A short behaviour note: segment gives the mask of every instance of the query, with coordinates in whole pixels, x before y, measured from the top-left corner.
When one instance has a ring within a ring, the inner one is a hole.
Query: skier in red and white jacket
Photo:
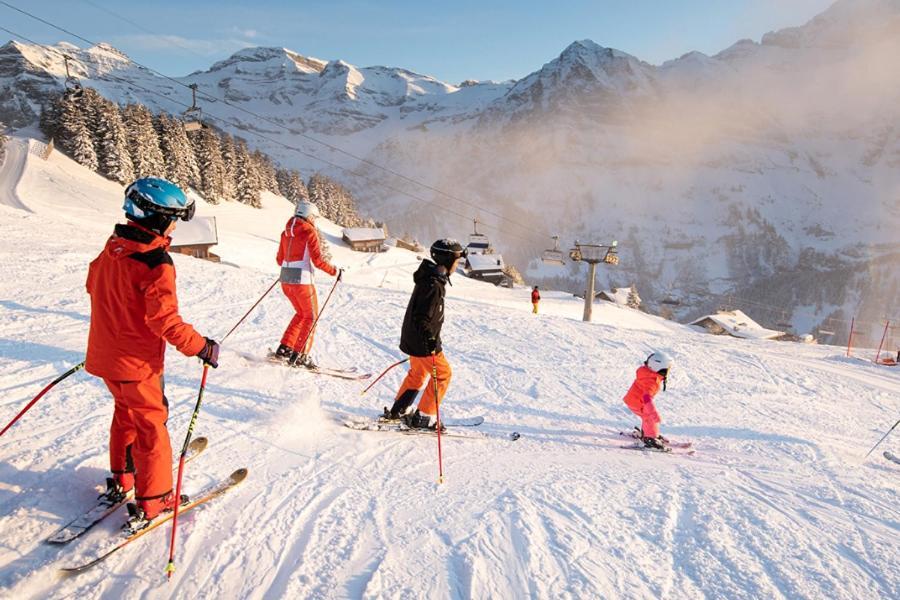
[[[312,202],[302,201],[297,204],[294,216],[288,221],[282,234],[276,259],[281,269],[280,279],[282,290],[293,306],[295,314],[285,331],[274,355],[290,366],[312,368],[317,366],[310,356],[314,338],[313,327],[318,312],[317,295],[314,283],[315,267],[341,280],[342,270],[329,263],[321,253],[319,237],[314,222],[320,214],[318,209]]]

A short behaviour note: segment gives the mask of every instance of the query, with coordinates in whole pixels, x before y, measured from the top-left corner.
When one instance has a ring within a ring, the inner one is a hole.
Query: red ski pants
[[[661,420],[650,395],[644,394],[643,398],[630,401],[626,399],[625,403],[631,411],[642,419],[642,430],[645,437],[657,437],[659,434],[659,425]]]
[[[442,351],[434,356],[434,361],[437,371],[437,385],[439,398],[436,402],[434,385],[431,380],[432,372],[432,356],[421,357],[411,356],[409,362],[410,368],[398,391],[397,398],[411,390],[419,390],[427,383],[417,408],[422,414],[435,415],[437,411],[437,402],[443,399],[450,382],[452,371]]]
[[[283,335],[281,343],[302,354],[308,354],[312,348],[314,336],[312,330],[318,312],[317,293],[314,285],[282,283],[282,290],[293,306],[295,314]],[[307,341],[303,349],[297,346]]]
[[[167,495],[172,491],[172,452],[166,424],[168,413],[168,403],[164,395],[162,376],[155,376],[141,381],[121,381],[103,380],[115,399],[115,406],[110,432],[110,468],[113,473],[119,475],[134,471],[136,499],[147,500]]]

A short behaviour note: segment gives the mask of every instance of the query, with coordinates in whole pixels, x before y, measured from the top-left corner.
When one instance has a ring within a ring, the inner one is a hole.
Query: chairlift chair
[[[72,100],[79,100],[83,95],[84,91],[82,86],[78,79],[71,74],[69,68],[69,60],[73,59],[68,55],[63,55],[66,72],[66,78],[64,82],[65,91],[64,94],[65,98]]]
[[[554,244],[554,249],[548,249],[542,252],[541,259],[544,263],[561,266],[565,265],[563,252],[560,250],[559,243],[559,236],[553,236]]]
[[[185,131],[189,132],[197,131],[205,127],[202,120],[202,109],[198,107],[196,102],[197,84],[190,84],[189,86],[192,91],[192,106],[183,112],[182,117],[183,126]]]
[[[469,235],[467,247],[466,246],[467,253],[474,254],[488,254],[492,252],[491,244],[487,236],[478,232],[477,227],[478,219],[474,219],[474,233]]]

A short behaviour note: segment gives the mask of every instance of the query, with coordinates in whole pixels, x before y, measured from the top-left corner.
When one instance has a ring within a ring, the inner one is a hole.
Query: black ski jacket
[[[442,350],[440,334],[444,319],[445,286],[449,279],[447,274],[440,273],[436,264],[424,259],[414,274],[415,287],[412,293],[405,315],[402,328],[400,348],[406,355],[422,357],[430,355],[429,340],[433,340],[435,352],[439,354]]]

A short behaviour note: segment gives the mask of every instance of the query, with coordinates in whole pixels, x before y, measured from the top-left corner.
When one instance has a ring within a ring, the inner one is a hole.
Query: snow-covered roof
[[[353,242],[379,241],[383,241],[387,238],[382,228],[344,228],[341,233],[348,241]]]
[[[609,299],[609,301],[613,302],[618,305],[625,306],[627,305],[628,297],[630,290],[629,288],[614,288],[610,290],[603,290],[596,295],[600,296],[604,296]]]
[[[504,267],[502,256],[499,254],[484,254],[475,253],[466,255],[469,267],[474,271],[490,271],[494,270],[499,271]]]
[[[784,335],[784,332],[764,328],[740,310],[734,310],[732,311],[720,311],[693,321],[690,325],[702,325],[702,322],[708,319],[712,321],[724,329],[726,332],[735,337],[749,339],[772,339]]]
[[[196,217],[187,222],[179,221],[175,230],[172,235],[172,247],[195,245],[213,245],[218,243],[216,221],[216,217]]]

